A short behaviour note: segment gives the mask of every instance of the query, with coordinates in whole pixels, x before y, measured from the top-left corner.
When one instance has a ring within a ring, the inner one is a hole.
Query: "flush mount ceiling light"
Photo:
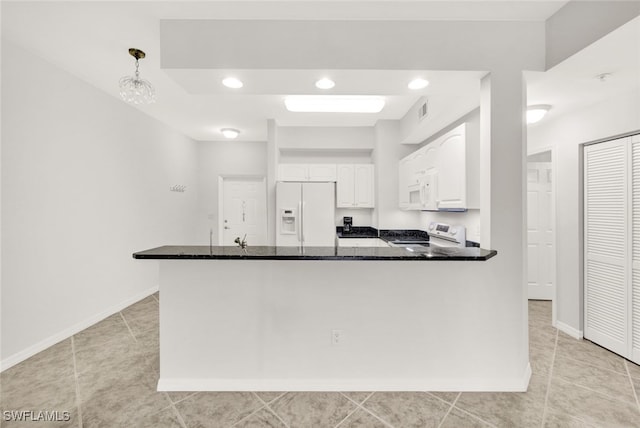
[[[238,137],[240,133],[240,131],[236,129],[230,128],[225,128],[221,129],[221,132],[224,136],[225,137],[229,139],[234,139]]]
[[[409,82],[408,87],[410,89],[415,90],[422,89],[428,86],[429,85],[429,81],[421,78],[417,78]]]
[[[240,80],[234,77],[228,77],[222,80],[223,85],[229,88],[236,89],[242,88],[244,83]]]
[[[320,89],[330,89],[334,87],[336,83],[332,80],[327,78],[322,78],[315,83],[315,86]]]
[[[308,112],[331,113],[377,113],[381,111],[385,104],[385,98],[378,96],[370,96],[366,95],[360,96],[309,95],[294,95],[285,98],[285,105],[287,109],[292,112]]]
[[[121,97],[127,102],[135,104],[145,104],[152,103],[156,101],[155,89],[150,82],[139,77],[139,59],[143,59],[146,55],[143,51],[133,48],[128,49],[129,54],[135,58],[135,75],[122,77],[119,82],[120,92]]]
[[[526,115],[527,124],[531,124],[539,122],[547,113],[551,107],[550,105],[534,105],[528,107]]]

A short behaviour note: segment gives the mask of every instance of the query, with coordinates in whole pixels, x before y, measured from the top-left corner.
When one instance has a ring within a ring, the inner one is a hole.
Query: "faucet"
[[[246,238],[246,233],[241,241],[240,238],[241,237],[236,237],[234,241],[234,242],[238,244],[240,248],[245,249],[246,249],[247,245]]]

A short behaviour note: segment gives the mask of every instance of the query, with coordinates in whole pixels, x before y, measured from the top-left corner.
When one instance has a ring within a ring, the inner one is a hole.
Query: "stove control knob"
[[[429,230],[433,230],[435,227],[435,226],[433,223],[429,225]]]
[[[455,235],[457,233],[457,229],[454,228],[450,230],[450,234]]]

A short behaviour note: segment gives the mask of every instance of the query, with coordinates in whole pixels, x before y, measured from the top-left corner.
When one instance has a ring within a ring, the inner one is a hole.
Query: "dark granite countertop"
[[[296,247],[250,246],[244,250],[236,246],[164,246],[134,253],[133,257],[137,259],[241,259],[264,260],[381,260],[421,261],[433,260],[456,261],[482,261],[487,260],[498,253],[494,250],[489,250],[473,247],[415,247],[410,250],[403,247],[309,247],[302,248]]]
[[[344,232],[343,226],[338,226],[336,229],[337,237],[342,239],[349,238],[378,238],[378,230],[372,227],[366,227],[354,226],[350,232]]]

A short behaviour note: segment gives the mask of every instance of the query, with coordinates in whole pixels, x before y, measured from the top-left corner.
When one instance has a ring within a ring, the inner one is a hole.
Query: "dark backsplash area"
[[[352,226],[351,231],[345,233],[342,226],[337,226],[336,230],[338,237],[345,238],[373,238],[378,237],[378,229],[371,227],[356,226]]]
[[[336,232],[339,238],[374,238],[379,237],[388,240],[398,239],[419,240],[417,239],[428,241],[429,237],[426,231],[411,229],[405,229],[389,230],[383,229],[378,231],[376,228],[365,226],[353,226],[350,232],[345,233],[342,226],[336,226]],[[466,240],[466,247],[480,247],[479,243]]]

